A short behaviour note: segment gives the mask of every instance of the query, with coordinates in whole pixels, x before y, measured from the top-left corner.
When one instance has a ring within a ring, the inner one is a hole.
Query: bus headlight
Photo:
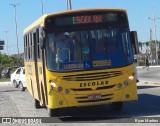
[[[129,80],[131,80],[131,82],[134,78],[134,76],[129,76]]]
[[[54,88],[58,86],[53,82],[50,82],[51,87]]]

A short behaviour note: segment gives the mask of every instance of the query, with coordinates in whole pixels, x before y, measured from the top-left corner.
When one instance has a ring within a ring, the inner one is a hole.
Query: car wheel
[[[25,87],[24,89],[23,84],[21,81],[19,84],[20,91],[25,91]]]
[[[13,86],[16,88],[18,88],[18,85],[16,81],[14,79],[13,84]]]

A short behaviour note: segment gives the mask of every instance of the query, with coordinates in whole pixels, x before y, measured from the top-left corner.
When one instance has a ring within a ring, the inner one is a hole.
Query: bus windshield
[[[133,53],[131,47],[130,33],[128,28],[107,28],[105,29],[98,29],[75,31],[55,32],[51,32],[47,34],[46,51],[47,64],[47,68],[52,71],[70,71],[87,70],[98,69],[111,68],[122,67],[130,64],[133,63]]]

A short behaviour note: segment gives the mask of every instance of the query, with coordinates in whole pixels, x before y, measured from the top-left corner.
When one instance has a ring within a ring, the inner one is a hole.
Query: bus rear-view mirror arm
[[[134,31],[129,32],[131,33],[131,38],[132,44],[134,48],[134,54],[139,54],[139,49],[138,38],[137,33],[138,32]]]

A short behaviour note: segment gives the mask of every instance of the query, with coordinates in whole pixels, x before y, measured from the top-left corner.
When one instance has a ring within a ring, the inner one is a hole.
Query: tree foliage
[[[24,66],[24,59],[17,58],[12,56],[9,56],[5,54],[2,54],[0,51],[0,63],[1,67],[11,67],[16,66],[21,67],[19,66]]]

